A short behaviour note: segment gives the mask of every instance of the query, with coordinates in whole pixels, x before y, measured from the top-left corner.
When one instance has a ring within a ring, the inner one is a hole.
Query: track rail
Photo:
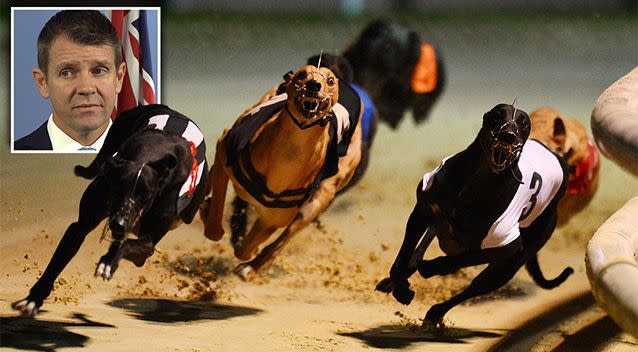
[[[638,340],[623,332],[609,317],[606,312],[599,307],[590,292],[584,292],[529,321],[503,338],[495,345],[489,349],[490,352],[511,351],[533,351],[538,352],[567,351],[617,351],[638,349]]]

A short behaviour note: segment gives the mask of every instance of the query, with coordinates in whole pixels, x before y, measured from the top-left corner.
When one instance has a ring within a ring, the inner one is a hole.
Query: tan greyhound
[[[252,258],[261,244],[267,241],[278,228],[285,228],[282,233],[251,260],[236,267],[235,273],[246,281],[266,266],[290,239],[326,209],[338,191],[348,184],[361,159],[361,129],[357,115],[353,123],[348,117],[349,110],[338,102],[341,84],[330,69],[308,65],[285,77],[285,93],[276,95],[274,91],[268,93],[255,105],[241,115],[230,130],[226,129],[217,141],[215,158],[209,176],[206,192],[209,196],[200,209],[200,214],[205,224],[205,236],[216,242],[224,236],[222,221],[228,181],[231,180],[236,195],[255,209],[257,217],[248,234],[233,243],[236,257],[245,261]],[[345,150],[342,144],[347,138],[349,142]],[[337,155],[338,145],[343,152]]]
[[[530,114],[531,126],[530,139],[537,139],[555,153],[564,158],[569,167],[569,181],[565,195],[558,204],[559,224],[566,224],[571,217],[585,208],[591,201],[597,190],[600,164],[598,151],[594,145],[588,138],[585,126],[580,121],[569,118],[552,108],[546,107],[535,110]]]

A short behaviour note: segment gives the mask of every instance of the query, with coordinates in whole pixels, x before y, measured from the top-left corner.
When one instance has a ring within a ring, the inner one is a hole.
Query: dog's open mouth
[[[497,141],[493,144],[492,153],[492,161],[495,167],[499,168],[504,166],[507,162],[509,160],[509,156],[511,151],[511,145],[506,145]]]
[[[329,98],[326,93],[319,92],[309,91],[305,89],[301,89],[299,93],[296,103],[297,108],[301,114],[307,118],[311,119],[323,116],[328,109],[329,102]]]
[[[496,139],[492,141],[490,151],[490,156],[492,167],[493,172],[499,172],[503,170],[508,167],[511,163],[515,161],[518,157],[522,148],[522,145],[517,143],[513,144],[506,143]]]

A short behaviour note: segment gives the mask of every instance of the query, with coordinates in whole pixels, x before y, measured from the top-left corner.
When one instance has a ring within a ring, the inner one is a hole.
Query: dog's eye
[[[328,79],[326,81],[329,87],[330,86],[334,86],[335,82],[335,79],[332,77],[328,77]]]
[[[304,71],[299,71],[295,76],[295,80],[303,80],[307,77],[307,73]]]

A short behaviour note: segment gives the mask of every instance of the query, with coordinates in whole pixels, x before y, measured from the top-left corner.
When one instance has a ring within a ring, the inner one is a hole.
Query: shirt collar
[[[84,147],[89,147],[95,149],[87,152],[96,152],[100,150],[110,129],[113,121],[110,118],[107,128],[104,132],[94,143],[89,146],[84,146],[73,139],[58,127],[54,122],[51,114],[49,117],[47,124],[47,129],[51,142],[53,151],[58,152],[72,153],[79,152],[86,152],[88,151],[79,150]]]

